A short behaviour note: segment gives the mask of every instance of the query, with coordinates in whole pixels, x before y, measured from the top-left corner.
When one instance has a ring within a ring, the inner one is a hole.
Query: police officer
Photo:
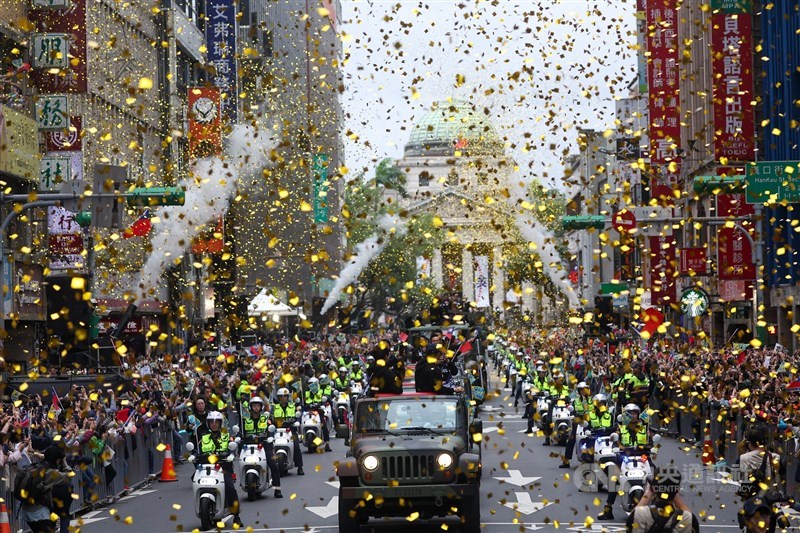
[[[349,392],[350,386],[350,378],[348,369],[344,366],[341,366],[338,370],[336,378],[333,381],[333,387],[337,390],[341,392]]]
[[[292,433],[294,462],[298,469],[297,474],[304,475],[302,453],[294,424],[297,417],[297,411],[295,403],[289,401],[290,392],[288,388],[280,388],[277,392],[277,402],[272,405],[272,415],[275,425],[279,428],[288,427]]]
[[[354,353],[350,355],[350,361],[349,368],[352,381],[363,381],[364,377],[363,369],[360,361],[357,354]]]
[[[232,461],[225,460],[231,453],[229,446],[232,436],[226,431],[222,431],[223,421],[223,415],[218,411],[212,411],[208,415],[206,420],[208,431],[199,438],[199,450],[201,455],[197,459],[197,463],[206,463],[211,455],[216,456],[216,461],[221,467],[224,474],[225,494],[225,504],[229,511],[234,517],[233,525],[244,526],[239,516],[239,501],[233,478],[233,470]]]
[[[522,393],[522,385],[523,381],[530,375],[531,368],[530,363],[531,357],[525,354],[524,358],[523,363],[518,372],[519,375],[516,388],[515,395],[515,399],[514,406],[517,407]]]
[[[320,388],[324,398],[328,398],[326,403],[331,407],[331,416],[334,427],[338,427],[338,414],[334,406],[334,389],[331,383],[331,380],[328,374],[321,374],[319,377]]]
[[[638,405],[631,403],[624,407],[623,414],[620,418],[621,420],[618,426],[618,430],[620,447],[624,450],[647,448],[650,444],[650,436],[647,424],[640,418],[641,410]],[[602,513],[598,516],[598,520],[614,520],[612,508],[617,496],[617,491],[615,486],[608,490],[608,494],[606,504]],[[618,467],[622,463],[619,455],[616,461]],[[607,477],[610,472],[606,471]]]
[[[550,437],[552,433],[552,412],[558,400],[569,398],[570,392],[568,387],[564,382],[564,375],[559,369],[555,369],[552,374],[552,380],[548,385],[547,392],[551,399],[549,408],[542,424],[544,428],[545,438],[543,445],[551,445]],[[528,432],[530,433],[532,429],[532,420],[529,419],[529,428]]]
[[[274,449],[272,443],[269,438],[269,426],[274,424],[265,413],[262,412],[264,408],[264,402],[260,396],[253,396],[249,401],[250,417],[243,420],[243,438],[245,443],[252,444],[262,444],[266,454],[268,466],[272,480],[272,484],[275,490],[274,495],[275,498],[283,498],[280,485],[280,472],[274,457]]]
[[[576,442],[576,435],[577,427],[585,421],[587,421],[592,408],[589,386],[584,382],[579,382],[573,395],[572,405],[574,417],[571,431],[566,443],[565,452],[560,468],[570,468],[570,462],[573,455]]]
[[[307,387],[304,394],[304,409],[309,410],[313,405],[322,405],[324,395],[320,386],[320,382],[318,378],[312,378],[308,380]],[[322,427],[323,439],[325,443],[325,451],[330,452],[331,450],[329,443],[330,435],[325,415],[321,408],[319,414],[322,421]]]

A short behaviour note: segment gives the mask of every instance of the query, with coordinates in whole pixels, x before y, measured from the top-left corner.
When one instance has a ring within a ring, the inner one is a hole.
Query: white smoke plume
[[[548,276],[555,286],[561,290],[568,300],[571,309],[576,309],[581,306],[578,296],[572,285],[567,278],[566,266],[555,246],[555,239],[548,229],[541,224],[534,216],[533,211],[524,209],[521,205],[528,199],[523,183],[514,183],[512,187],[511,194],[513,199],[517,201],[515,208],[517,209],[516,220],[517,225],[524,238],[536,244],[536,251],[541,259],[543,272]]]
[[[159,208],[157,215],[161,222],[153,225],[152,245],[153,249],[142,270],[138,285],[139,299],[145,298],[149,292],[157,286],[163,273],[180,258],[200,231],[205,230],[227,211],[230,199],[236,190],[239,178],[259,172],[268,164],[270,152],[278,143],[278,127],[265,117],[253,124],[238,124],[234,126],[227,140],[223,155],[204,158],[195,162],[188,178],[179,184],[186,190],[184,206],[168,206]]]
[[[407,233],[407,226],[398,216],[390,215],[385,215],[378,220],[379,228],[377,232],[356,245],[355,253],[341,271],[335,284],[324,303],[321,313],[325,314],[338,300],[343,290],[357,279],[361,272],[366,268],[370,261],[380,254],[388,242],[388,236],[394,233],[402,236]]]

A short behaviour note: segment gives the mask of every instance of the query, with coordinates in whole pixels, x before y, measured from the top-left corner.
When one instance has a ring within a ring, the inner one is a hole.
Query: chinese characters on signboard
[[[40,94],[53,93],[85,93],[87,89],[87,55],[86,32],[87,25],[86,0],[72,0],[68,2],[57,0],[37,0],[29,12],[29,17],[39,30],[48,32],[34,34],[33,67],[31,77]],[[37,36],[41,36],[41,40],[37,46]],[[61,47],[65,53],[60,53]]]
[[[649,106],[650,126],[650,152],[651,164],[656,172],[651,181],[651,196],[655,198],[664,198],[671,203],[673,189],[680,185],[681,161],[677,151],[680,146],[681,138],[680,107],[678,99],[679,91],[679,61],[677,0],[647,1],[646,15],[648,28],[652,28],[647,38],[647,49],[650,55],[648,65]]]
[[[236,9],[233,0],[211,0],[208,5],[208,19],[205,26],[205,34],[207,46],[207,64],[213,67],[212,84],[222,92],[222,111],[229,124],[235,123],[237,118],[237,82],[236,49]]]
[[[712,52],[713,88],[715,143],[715,159],[726,158],[737,161],[752,161],[755,155],[754,110],[752,105],[754,84],[753,80],[752,19],[749,2],[737,2],[719,0],[713,2],[712,27]]]
[[[670,305],[676,303],[676,285],[675,281],[676,255],[675,245],[671,236],[648,237],[650,253],[650,284],[652,295],[652,304],[658,306]]]

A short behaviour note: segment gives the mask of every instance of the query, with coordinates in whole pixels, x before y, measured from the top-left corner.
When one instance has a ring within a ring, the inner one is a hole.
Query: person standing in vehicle
[[[289,428],[292,434],[294,462],[298,469],[297,474],[304,475],[303,464],[303,459],[296,427],[294,426],[297,416],[297,412],[295,403],[289,401],[290,392],[288,388],[280,388],[277,392],[277,402],[272,405],[272,413],[273,419],[277,428]]]
[[[263,413],[264,403],[262,399],[258,396],[253,396],[249,401],[250,417],[243,420],[243,439],[246,444],[262,444],[266,454],[268,468],[269,468],[273,486],[275,490],[274,495],[275,498],[283,498],[280,483],[280,472],[274,457],[274,449],[273,445],[269,440],[269,426],[274,425],[274,421],[270,420],[267,414]]]
[[[233,479],[233,470],[232,461],[223,460],[231,454],[229,447],[232,438],[227,431],[222,431],[223,421],[223,414],[217,411],[208,412],[206,423],[209,431],[201,436],[198,448],[201,454],[195,462],[206,463],[212,455],[216,457],[215,462],[220,465],[224,474],[225,486],[225,504],[229,511],[234,517],[233,525],[243,526],[239,513],[239,503],[238,496]]]

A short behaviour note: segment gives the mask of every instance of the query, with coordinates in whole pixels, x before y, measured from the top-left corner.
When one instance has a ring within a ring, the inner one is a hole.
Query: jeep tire
[[[464,533],[479,533],[481,524],[480,511],[480,501],[479,497],[466,497],[462,499],[460,516],[462,521],[461,531]]]
[[[354,500],[345,499],[340,496],[338,505],[339,532],[342,533],[359,533],[361,524],[360,515],[361,514],[357,509],[358,502]],[[355,516],[350,516],[352,511]]]

